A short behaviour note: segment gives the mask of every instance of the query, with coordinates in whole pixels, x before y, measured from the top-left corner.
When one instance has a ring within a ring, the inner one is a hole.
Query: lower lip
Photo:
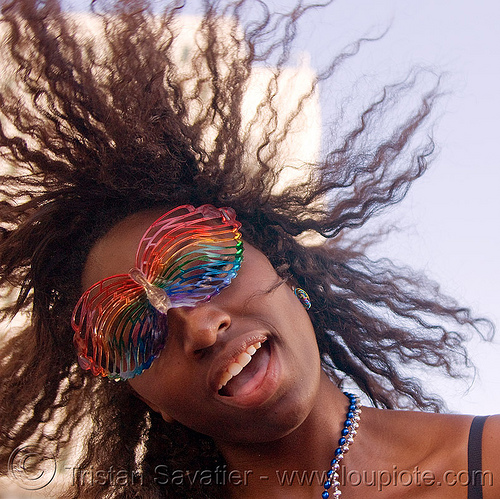
[[[272,346],[268,343],[265,348],[269,348],[269,360],[264,377],[260,383],[251,390],[247,392],[238,394],[231,396],[224,396],[217,394],[218,399],[227,405],[242,407],[256,407],[264,404],[275,394],[278,385],[279,371],[279,365],[275,353],[271,347]]]

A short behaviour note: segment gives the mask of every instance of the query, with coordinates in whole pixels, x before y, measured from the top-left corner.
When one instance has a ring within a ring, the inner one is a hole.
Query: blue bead
[[[344,426],[341,432],[342,437],[338,441],[339,445],[334,454],[335,455],[330,464],[332,469],[328,470],[327,475],[327,479],[324,484],[325,491],[321,494],[323,499],[328,499],[330,496],[327,490],[331,488],[332,484],[331,480],[334,475],[334,469],[343,457],[343,451],[342,449],[347,443],[346,437],[351,433],[355,416],[358,414],[358,400],[356,396],[346,391],[343,394],[349,399],[349,405],[348,412],[346,416],[347,419],[344,422]]]

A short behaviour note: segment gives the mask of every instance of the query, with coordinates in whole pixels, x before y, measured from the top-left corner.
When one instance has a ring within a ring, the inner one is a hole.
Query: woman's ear
[[[160,411],[160,413],[164,421],[168,423],[173,423],[176,421],[170,415],[163,411]],[[154,408],[153,410],[155,410]],[[158,412],[157,410],[156,412]]]
[[[159,413],[161,415],[165,422],[169,423],[173,423],[175,420],[168,414],[164,411],[160,410],[160,408],[142,396],[138,393],[129,385],[130,389],[134,395],[135,396],[142,401],[147,405],[155,412]]]
[[[175,420],[168,414],[164,411],[160,410],[160,408],[143,397],[137,394],[136,395],[136,396],[150,407],[153,411],[158,413],[161,415],[165,422],[169,423],[173,423]]]

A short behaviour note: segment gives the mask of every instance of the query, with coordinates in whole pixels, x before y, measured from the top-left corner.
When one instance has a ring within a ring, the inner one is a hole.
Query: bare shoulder
[[[485,423],[483,435],[483,447],[484,451],[489,450],[495,450],[494,456],[500,463],[500,454],[498,451],[498,445],[500,442],[500,414],[496,414],[488,417]]]
[[[360,461],[363,457],[367,460],[361,464],[367,467],[371,465],[366,456],[370,456],[373,449],[383,449],[377,456],[376,470],[392,470],[393,487],[386,487],[384,497],[463,499],[467,497],[468,466],[467,453],[469,431],[473,416],[467,415],[434,414],[415,411],[388,411],[368,409],[363,414],[365,420],[361,422],[359,433],[358,447],[354,446],[352,450],[354,456],[361,454]],[[396,479],[403,478],[412,475],[412,483],[396,486]],[[499,498],[500,494],[489,496]]]
[[[458,470],[467,469],[467,448],[470,424],[474,416],[427,413],[415,411],[388,411],[370,409],[364,423],[373,430],[374,438],[380,440],[375,443],[379,446],[391,446],[386,449],[386,453],[392,456],[396,456],[408,465],[418,464],[437,469],[454,469]],[[364,430],[361,424],[360,433]]]

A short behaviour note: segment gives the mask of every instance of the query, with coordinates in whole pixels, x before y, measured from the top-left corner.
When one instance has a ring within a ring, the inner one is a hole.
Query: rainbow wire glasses
[[[73,312],[72,325],[75,332],[74,341],[81,367],[93,373],[118,380],[131,378],[147,369],[159,354],[165,343],[167,334],[167,312],[171,307],[193,307],[200,303],[205,302],[225,288],[236,275],[242,262],[243,246],[235,213],[231,208],[216,208],[210,205],[205,205],[195,208],[189,205],[182,205],[164,214],[149,227],[140,241],[136,256],[136,266],[127,274],[115,275],[97,282],[82,295]]]

